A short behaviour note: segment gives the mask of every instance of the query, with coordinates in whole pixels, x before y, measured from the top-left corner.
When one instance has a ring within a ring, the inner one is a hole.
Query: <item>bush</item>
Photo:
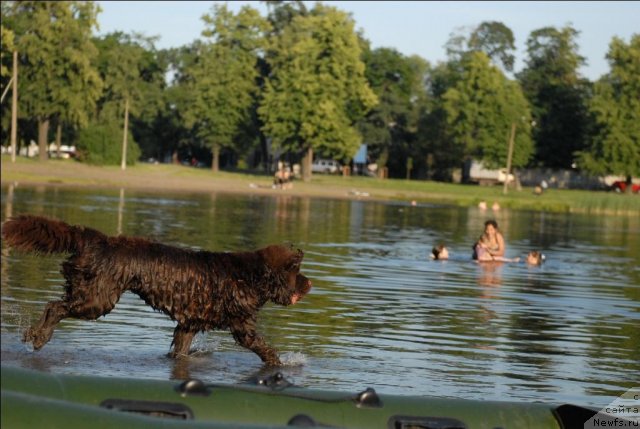
[[[122,154],[122,128],[115,124],[92,124],[87,128],[80,131],[77,142],[77,157],[80,161],[96,165],[120,165]],[[141,155],[140,148],[134,140],[130,131],[127,141],[127,165],[134,165]]]

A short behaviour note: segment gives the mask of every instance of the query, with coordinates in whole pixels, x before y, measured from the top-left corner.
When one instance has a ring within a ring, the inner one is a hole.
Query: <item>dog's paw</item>
[[[36,335],[33,329],[34,328],[29,328],[24,331],[22,339],[22,342],[27,343],[33,343],[36,337]]]

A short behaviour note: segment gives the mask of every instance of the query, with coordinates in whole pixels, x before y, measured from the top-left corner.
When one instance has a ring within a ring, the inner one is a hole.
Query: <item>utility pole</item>
[[[124,170],[126,169],[127,149],[128,124],[129,110],[129,97],[127,96],[125,103],[124,131],[123,134],[123,145],[122,154],[121,169]]]
[[[506,171],[506,175],[504,183],[503,194],[507,195],[508,189],[509,176],[511,169],[512,159],[514,142],[515,138],[516,124],[512,123],[510,136],[508,150],[507,166]]]
[[[11,131],[11,162],[15,163],[16,158],[17,142],[17,119],[18,97],[18,58],[17,51],[13,51],[13,69],[12,86],[13,84],[12,93],[12,108]]]

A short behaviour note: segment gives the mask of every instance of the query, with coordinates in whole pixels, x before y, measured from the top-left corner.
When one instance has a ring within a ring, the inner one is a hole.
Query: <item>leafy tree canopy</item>
[[[491,60],[496,65],[500,66],[506,71],[513,71],[515,46],[514,44],[515,40],[512,30],[503,23],[495,21],[485,21],[474,28],[464,27],[451,34],[445,46],[448,56],[451,61],[458,62],[466,55],[472,52],[484,52]]]
[[[234,147],[234,140],[250,117],[250,109],[258,93],[257,79],[259,75],[258,60],[265,47],[265,34],[270,28],[269,23],[253,8],[245,5],[236,16],[224,5],[214,5],[212,13],[204,15],[205,29],[202,34],[208,41],[194,45],[195,55],[190,58],[185,69],[184,88],[187,98],[181,107],[188,127],[193,127],[206,146],[216,150],[222,147]],[[215,152],[213,169],[217,169],[217,160]]]
[[[166,67],[158,62],[154,44],[155,39],[145,37],[139,34],[127,34],[120,32],[113,32],[95,41],[100,53],[97,62],[100,73],[103,78],[105,87],[99,105],[99,121],[121,120],[125,102],[128,98],[131,115],[138,117],[153,118],[163,106],[163,90],[166,86],[164,74]]]
[[[589,124],[586,107],[586,101],[589,95],[589,84],[579,75],[578,68],[584,64],[584,58],[578,54],[578,47],[575,40],[579,33],[568,25],[560,30],[552,27],[548,27],[533,31],[527,41],[528,57],[525,68],[518,76],[525,94],[531,105],[535,122],[534,137],[536,147],[535,164],[558,168],[570,168],[575,152],[584,148]]]
[[[477,51],[466,57],[462,62],[463,76],[443,95],[444,105],[450,130],[451,143],[466,156],[482,159],[489,167],[494,168],[506,165],[509,134],[512,122],[516,124],[518,130],[514,147],[512,165],[516,167],[526,165],[531,155],[533,149],[530,137],[530,126],[531,118],[527,103],[517,83],[508,80],[496,67],[491,65],[486,54]]]
[[[102,82],[93,64],[94,60],[98,53],[91,39],[92,30],[97,24],[98,6],[93,2],[68,1],[63,2],[20,1],[3,4],[3,20],[15,36],[15,46],[19,53],[20,69],[20,111],[23,116],[45,120],[56,116],[78,125],[86,125],[89,114],[102,89]]]
[[[9,76],[11,73],[12,53],[14,49],[14,32],[2,25],[0,26],[1,36],[1,46],[0,69],[0,77]]]
[[[471,34],[468,44],[471,50],[478,51],[486,53],[489,58],[497,64],[501,65],[507,71],[513,71],[515,46],[514,44],[515,40],[512,30],[501,22],[491,21],[489,22],[482,22]]]
[[[267,82],[259,112],[266,133],[272,140],[274,146],[297,152],[305,151],[310,148],[323,154],[347,160],[355,154],[362,140],[353,124],[378,102],[365,79],[365,67],[360,58],[360,44],[354,29],[354,21],[343,11],[318,3],[308,16],[296,16],[280,35],[273,39],[271,49],[273,55],[269,58],[272,73]]]
[[[378,163],[382,167],[386,165],[392,151],[398,156],[400,165],[404,163],[409,152],[406,145],[412,131],[415,132],[416,112],[414,108],[415,103],[424,93],[424,77],[427,67],[426,63],[415,58],[406,57],[394,49],[388,48],[378,48],[374,50],[366,50],[363,56],[366,67],[365,75],[379,102],[359,124],[359,128],[368,147],[369,153]],[[396,150],[401,148],[400,153]]]
[[[618,38],[614,38],[609,47],[607,55],[611,71],[597,82],[594,89],[594,95],[589,105],[589,109],[595,122],[595,130],[589,147],[579,154],[579,165],[587,170],[597,174],[617,174],[629,177],[640,175],[640,34],[634,34],[628,44]]]

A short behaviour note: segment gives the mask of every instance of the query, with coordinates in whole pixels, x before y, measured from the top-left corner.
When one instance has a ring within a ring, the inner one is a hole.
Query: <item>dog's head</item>
[[[311,281],[299,272],[304,254],[300,249],[295,250],[290,247],[279,245],[273,245],[262,249],[259,251],[264,259],[265,263],[270,271],[274,274],[275,280],[270,287],[270,294],[269,299],[273,302],[282,305],[289,305],[294,304],[304,297],[310,290],[312,286]]]

